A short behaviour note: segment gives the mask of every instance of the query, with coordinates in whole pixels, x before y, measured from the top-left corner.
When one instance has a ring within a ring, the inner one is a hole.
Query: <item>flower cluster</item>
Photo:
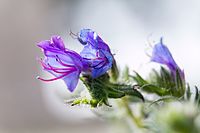
[[[200,92],[197,86],[194,87],[195,91],[191,91],[188,83],[186,84],[184,72],[177,64],[167,46],[163,42],[163,38],[153,46],[150,58],[151,62],[155,62],[160,64],[160,70],[152,69],[147,78],[144,78],[135,71],[134,75],[129,72],[129,68],[127,67],[120,73],[115,60],[108,45],[105,43],[97,33],[90,29],[82,29],[77,34],[71,33],[69,34],[74,35],[76,40],[83,48],[80,53],[78,53],[65,47],[64,43],[60,36],[52,36],[50,40],[42,41],[37,44],[42,50],[44,54],[44,59],[39,60],[44,70],[48,72],[55,77],[50,79],[37,78],[43,81],[53,81],[61,78],[65,83],[69,91],[73,92],[77,85],[79,80],[80,79],[90,96],[82,95],[74,99],[67,99],[66,103],[72,106],[86,104],[93,108],[99,107],[105,105],[109,107],[114,107],[111,109],[99,108],[92,111],[104,118],[116,121],[118,125],[122,124],[126,131],[132,132],[151,133],[196,133],[200,132]],[[119,100],[113,100],[110,103],[110,99],[121,99]]]
[[[160,96],[164,96],[171,95],[175,97],[182,97],[186,91],[185,82],[184,71],[178,66],[173,58],[171,53],[167,47],[163,44],[162,37],[159,42],[154,45],[151,57],[151,61],[154,62],[159,63],[168,67],[168,70],[163,67],[162,66],[160,72],[153,71],[154,77],[150,80],[146,80],[141,77],[137,72],[136,75],[132,76],[127,72],[121,76],[128,77],[125,79],[131,81],[128,83],[124,83],[119,81],[121,78],[114,58],[108,45],[101,38],[96,32],[90,29],[81,29],[77,34],[71,33],[75,36],[77,41],[83,46],[83,48],[80,53],[78,53],[65,47],[64,43],[60,36],[52,36],[50,40],[42,41],[37,44],[42,50],[44,54],[45,58],[40,60],[40,62],[44,70],[52,74],[55,77],[50,79],[37,78],[43,81],[53,81],[58,79],[62,79],[65,83],[69,91],[73,92],[77,85],[80,78],[84,84],[90,94],[91,98],[86,100],[84,99],[75,100],[72,105],[80,104],[87,101],[87,103],[94,107],[104,104],[110,106],[108,102],[108,98],[121,98],[125,96],[137,97],[144,101],[144,98],[140,91],[134,86],[136,82],[139,87],[141,91],[145,91],[150,93],[154,93]],[[106,72],[110,69],[109,73]],[[132,78],[133,80],[129,79]]]
[[[79,33],[77,38],[80,43],[84,45],[83,49],[80,53],[80,54],[65,47],[64,43],[60,36],[52,36],[50,40],[43,41],[38,43],[38,45],[42,50],[44,52],[45,58],[40,61],[43,68],[45,70],[52,74],[56,78],[48,79],[44,79],[40,77],[37,78],[43,81],[53,81],[58,79],[62,79],[66,84],[67,87],[72,93],[76,87],[81,73],[83,73],[87,75],[91,75],[92,78],[97,78],[102,75],[106,73],[112,66],[114,60],[109,47],[97,34],[97,33],[93,31],[90,29],[82,29]]]

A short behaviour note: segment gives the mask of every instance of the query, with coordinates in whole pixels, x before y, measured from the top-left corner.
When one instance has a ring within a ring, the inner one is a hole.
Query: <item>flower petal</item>
[[[83,58],[83,61],[87,63],[90,68],[91,71],[90,71],[93,78],[96,78],[102,75],[108,71],[112,66],[113,61],[113,57],[110,51],[110,49],[108,45],[97,35],[97,33],[90,29],[82,29],[79,33],[78,39],[80,43],[81,43],[85,46],[84,47],[80,54]]]
[[[156,44],[153,49],[152,58],[151,56],[151,61],[163,64],[168,66],[170,70],[176,71],[176,70],[178,67],[172,56],[172,55],[167,47],[167,46],[164,45],[162,41],[162,37],[160,40],[160,43]]]
[[[172,55],[168,48],[163,43],[162,38],[161,38],[159,43],[155,44],[155,45],[153,49],[151,60],[151,61],[159,63],[167,66],[170,70],[174,78],[175,76],[176,78],[177,70],[178,70],[183,81],[184,80],[185,80],[184,72],[182,71],[176,63],[172,56]]]
[[[53,81],[59,79],[63,79],[67,86],[70,91],[72,92],[75,88],[78,82],[80,73],[84,69],[83,66],[82,57],[77,53],[76,52],[65,48],[62,39],[58,36],[52,36],[51,41],[43,41],[39,43],[38,44],[39,47],[42,48],[43,52],[44,52],[45,58],[41,63],[44,69],[45,70],[52,74],[56,78],[49,79],[37,78],[43,81]],[[85,63],[84,66],[85,68]]]
[[[92,45],[94,48],[99,49],[105,50],[110,52],[110,48],[109,47],[100,37],[96,32],[90,29],[82,29],[79,33],[78,39],[80,42],[81,43],[84,45],[89,44],[87,45]]]
[[[65,49],[64,43],[60,36],[55,35],[51,37],[52,43],[58,48],[62,50],[66,50]]]
[[[96,57],[97,50],[92,47],[91,45],[87,45],[87,47],[86,45],[80,53],[80,55],[84,58],[95,59]]]
[[[43,49],[47,49],[51,43],[49,40],[44,40],[46,41],[42,41],[37,44],[37,46]]]
[[[63,78],[64,81],[70,91],[73,92],[76,87],[78,83],[80,72],[76,71],[74,72],[72,72],[72,73],[68,75]]]

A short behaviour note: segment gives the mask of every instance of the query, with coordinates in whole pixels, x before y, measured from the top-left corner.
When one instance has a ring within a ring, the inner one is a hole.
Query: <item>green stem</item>
[[[131,117],[132,122],[136,124],[139,128],[143,128],[144,126],[140,118],[137,118],[133,113],[130,107],[126,98],[124,98],[126,97],[122,98],[122,102],[123,106],[126,110],[126,112],[129,117],[130,119]]]

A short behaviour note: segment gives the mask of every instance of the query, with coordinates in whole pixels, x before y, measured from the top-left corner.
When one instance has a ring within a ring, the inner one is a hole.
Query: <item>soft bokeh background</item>
[[[62,82],[57,82],[46,84],[34,79],[38,74],[45,76],[36,60],[41,54],[40,50],[36,47],[36,43],[45,39],[49,39],[52,34],[59,34],[65,39],[66,45],[73,49],[80,50],[80,44],[69,36],[70,29],[76,33],[82,28],[91,28],[97,31],[110,46],[117,60],[122,68],[126,63],[134,70],[138,71],[145,75],[148,71],[147,66],[152,67],[145,53],[148,52],[148,42],[158,41],[161,36],[164,36],[164,41],[172,52],[174,57],[177,62],[185,71],[187,81],[194,85],[200,85],[200,74],[199,70],[200,62],[200,1],[196,0],[128,0],[103,0],[99,1],[91,0],[73,0],[69,1],[65,0],[0,0],[0,62],[0,132],[5,133],[55,133],[83,133],[102,132],[109,133],[113,131],[106,122],[94,116],[87,107],[74,108],[64,105],[62,99],[69,94]]]

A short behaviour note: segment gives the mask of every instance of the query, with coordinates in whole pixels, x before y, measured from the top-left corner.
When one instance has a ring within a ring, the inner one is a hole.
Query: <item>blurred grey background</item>
[[[146,54],[148,39],[150,42],[159,41],[160,36],[164,36],[164,43],[167,44],[177,62],[185,71],[187,81],[194,85],[200,85],[200,74],[199,70],[200,62],[200,0],[117,0],[103,0],[99,1],[91,0],[4,0],[0,0],[0,62],[0,132],[5,133],[55,133],[84,133],[101,132],[110,133],[112,130],[107,122],[99,119],[93,115],[87,107],[71,108],[63,104],[63,101],[59,97],[63,98],[70,95],[61,81],[46,84],[34,79],[38,75],[46,76],[41,70],[41,68],[35,57],[40,57],[42,54],[35,44],[39,41],[49,39],[51,35],[57,34],[62,36],[65,40],[67,47],[77,50],[81,49],[80,44],[69,36],[70,28],[73,32],[77,32],[82,28],[93,28],[108,43],[121,67],[127,64],[133,70],[137,70],[145,75],[148,71],[147,67],[152,66]]]

